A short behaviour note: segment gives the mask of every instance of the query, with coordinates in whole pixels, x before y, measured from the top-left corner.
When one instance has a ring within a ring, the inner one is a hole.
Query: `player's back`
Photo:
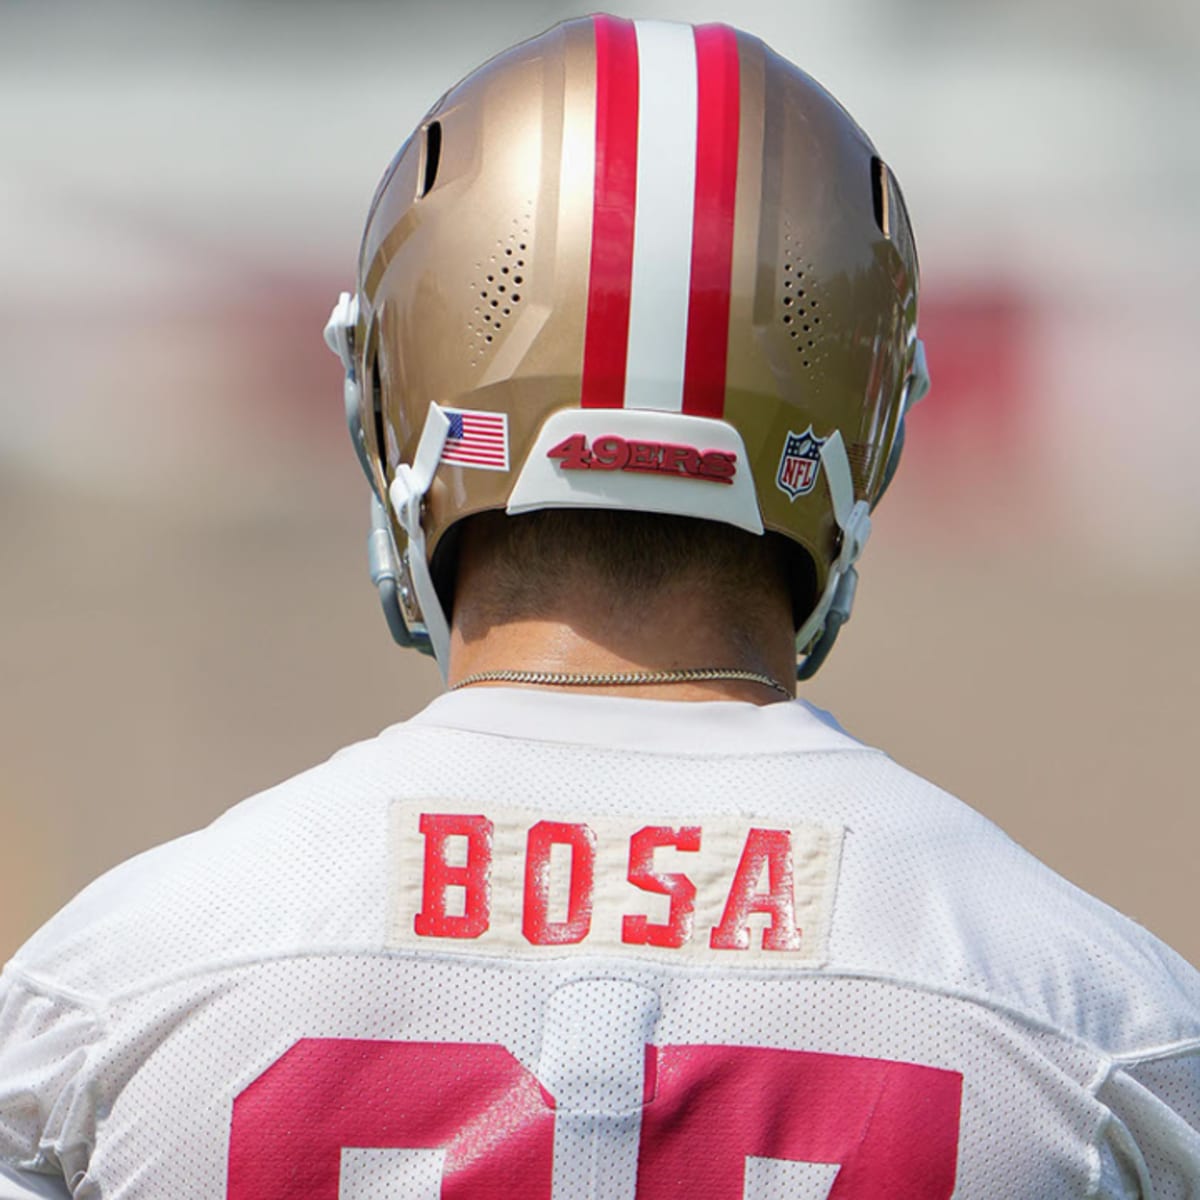
[[[9,968],[0,1017],[0,1151],[9,1165],[55,1165],[89,1197],[499,1197],[876,1198],[1122,1196],[1185,1196],[1200,1185],[1196,1119],[1200,994],[1195,973],[1149,935],[1046,870],[971,810],[835,729],[805,706],[671,703],[479,688],[443,698],[422,715],[235,809],[208,829],[142,856],[97,882],[25,948]]]

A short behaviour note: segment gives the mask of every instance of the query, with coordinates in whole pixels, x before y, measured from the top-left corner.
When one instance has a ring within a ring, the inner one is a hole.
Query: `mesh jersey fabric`
[[[684,703],[482,687],[442,697],[415,718],[233,808],[208,828],[138,856],[97,880],[31,939],[6,967],[0,992],[0,1197],[186,1198],[583,1197],[800,1199],[1200,1196],[1200,975],[1147,932],[1055,875],[973,810],[851,737],[807,704]],[[634,884],[635,846],[653,846]]]

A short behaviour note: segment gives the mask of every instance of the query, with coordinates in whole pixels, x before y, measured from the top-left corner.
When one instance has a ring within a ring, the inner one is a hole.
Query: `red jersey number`
[[[961,1087],[960,1074],[903,1062],[774,1049],[703,1045],[660,1046],[657,1052],[658,1089],[654,1101],[643,1110],[637,1193],[639,1200],[662,1200],[683,1196],[704,1200],[741,1200],[746,1193],[749,1159],[786,1163],[840,1164],[827,1200],[950,1200],[955,1185]]]
[[[499,1045],[325,1039],[299,1041],[235,1099],[229,1151],[228,1200],[338,1200],[343,1148],[444,1149],[442,1200],[491,1200],[508,1194],[550,1200],[554,1112],[548,1107],[533,1076],[505,1049]]]
[[[637,1176],[637,1200],[743,1200],[755,1169],[827,1163],[828,1200],[949,1200],[955,1185],[961,1087],[959,1073],[901,1062],[764,1048],[688,1044],[652,1048],[647,1058],[649,1104],[643,1109]],[[228,1200],[338,1200],[343,1149],[370,1147],[442,1152],[441,1200],[478,1200],[507,1196],[552,1200],[553,1100],[511,1053],[499,1045],[308,1039],[299,1042],[235,1099],[229,1154]]]

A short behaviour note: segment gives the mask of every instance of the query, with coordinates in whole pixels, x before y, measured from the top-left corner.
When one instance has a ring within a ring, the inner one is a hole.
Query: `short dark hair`
[[[548,509],[512,516],[497,511],[477,514],[457,524],[443,539],[434,563],[444,601],[453,594],[452,565],[462,538],[469,530],[472,545],[488,556],[492,591],[488,605],[496,620],[547,617],[555,608],[567,583],[574,585],[582,578],[615,595],[649,601],[679,579],[696,579],[718,605],[734,614],[765,587],[782,586],[791,598],[794,623],[798,628],[815,604],[815,573],[811,557],[797,544],[777,533],[757,535],[724,523],[673,515],[602,509]]]

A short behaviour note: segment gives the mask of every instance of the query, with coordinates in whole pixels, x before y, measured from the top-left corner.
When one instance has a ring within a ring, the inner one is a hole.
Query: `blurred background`
[[[584,10],[548,0],[471,4],[5,0],[0,5],[0,844],[0,961],[90,878],[129,855],[207,822],[235,802],[414,712],[441,689],[432,663],[393,649],[365,571],[367,497],[342,424],[339,366],[320,340],[331,302],[351,280],[361,226],[378,176],[412,126],[448,85],[504,46]],[[1200,385],[1197,372],[1200,263],[1200,6],[1180,0],[811,0],[807,3],[647,0],[621,15],[737,22],[819,77],[867,128],[905,186],[923,257],[923,320],[935,390],[912,418],[905,464],[877,519],[853,622],[808,694],[856,733],[970,801],[1060,872],[1142,922],[1200,964],[1196,903],[1200,811],[1190,749],[1200,714]]]

